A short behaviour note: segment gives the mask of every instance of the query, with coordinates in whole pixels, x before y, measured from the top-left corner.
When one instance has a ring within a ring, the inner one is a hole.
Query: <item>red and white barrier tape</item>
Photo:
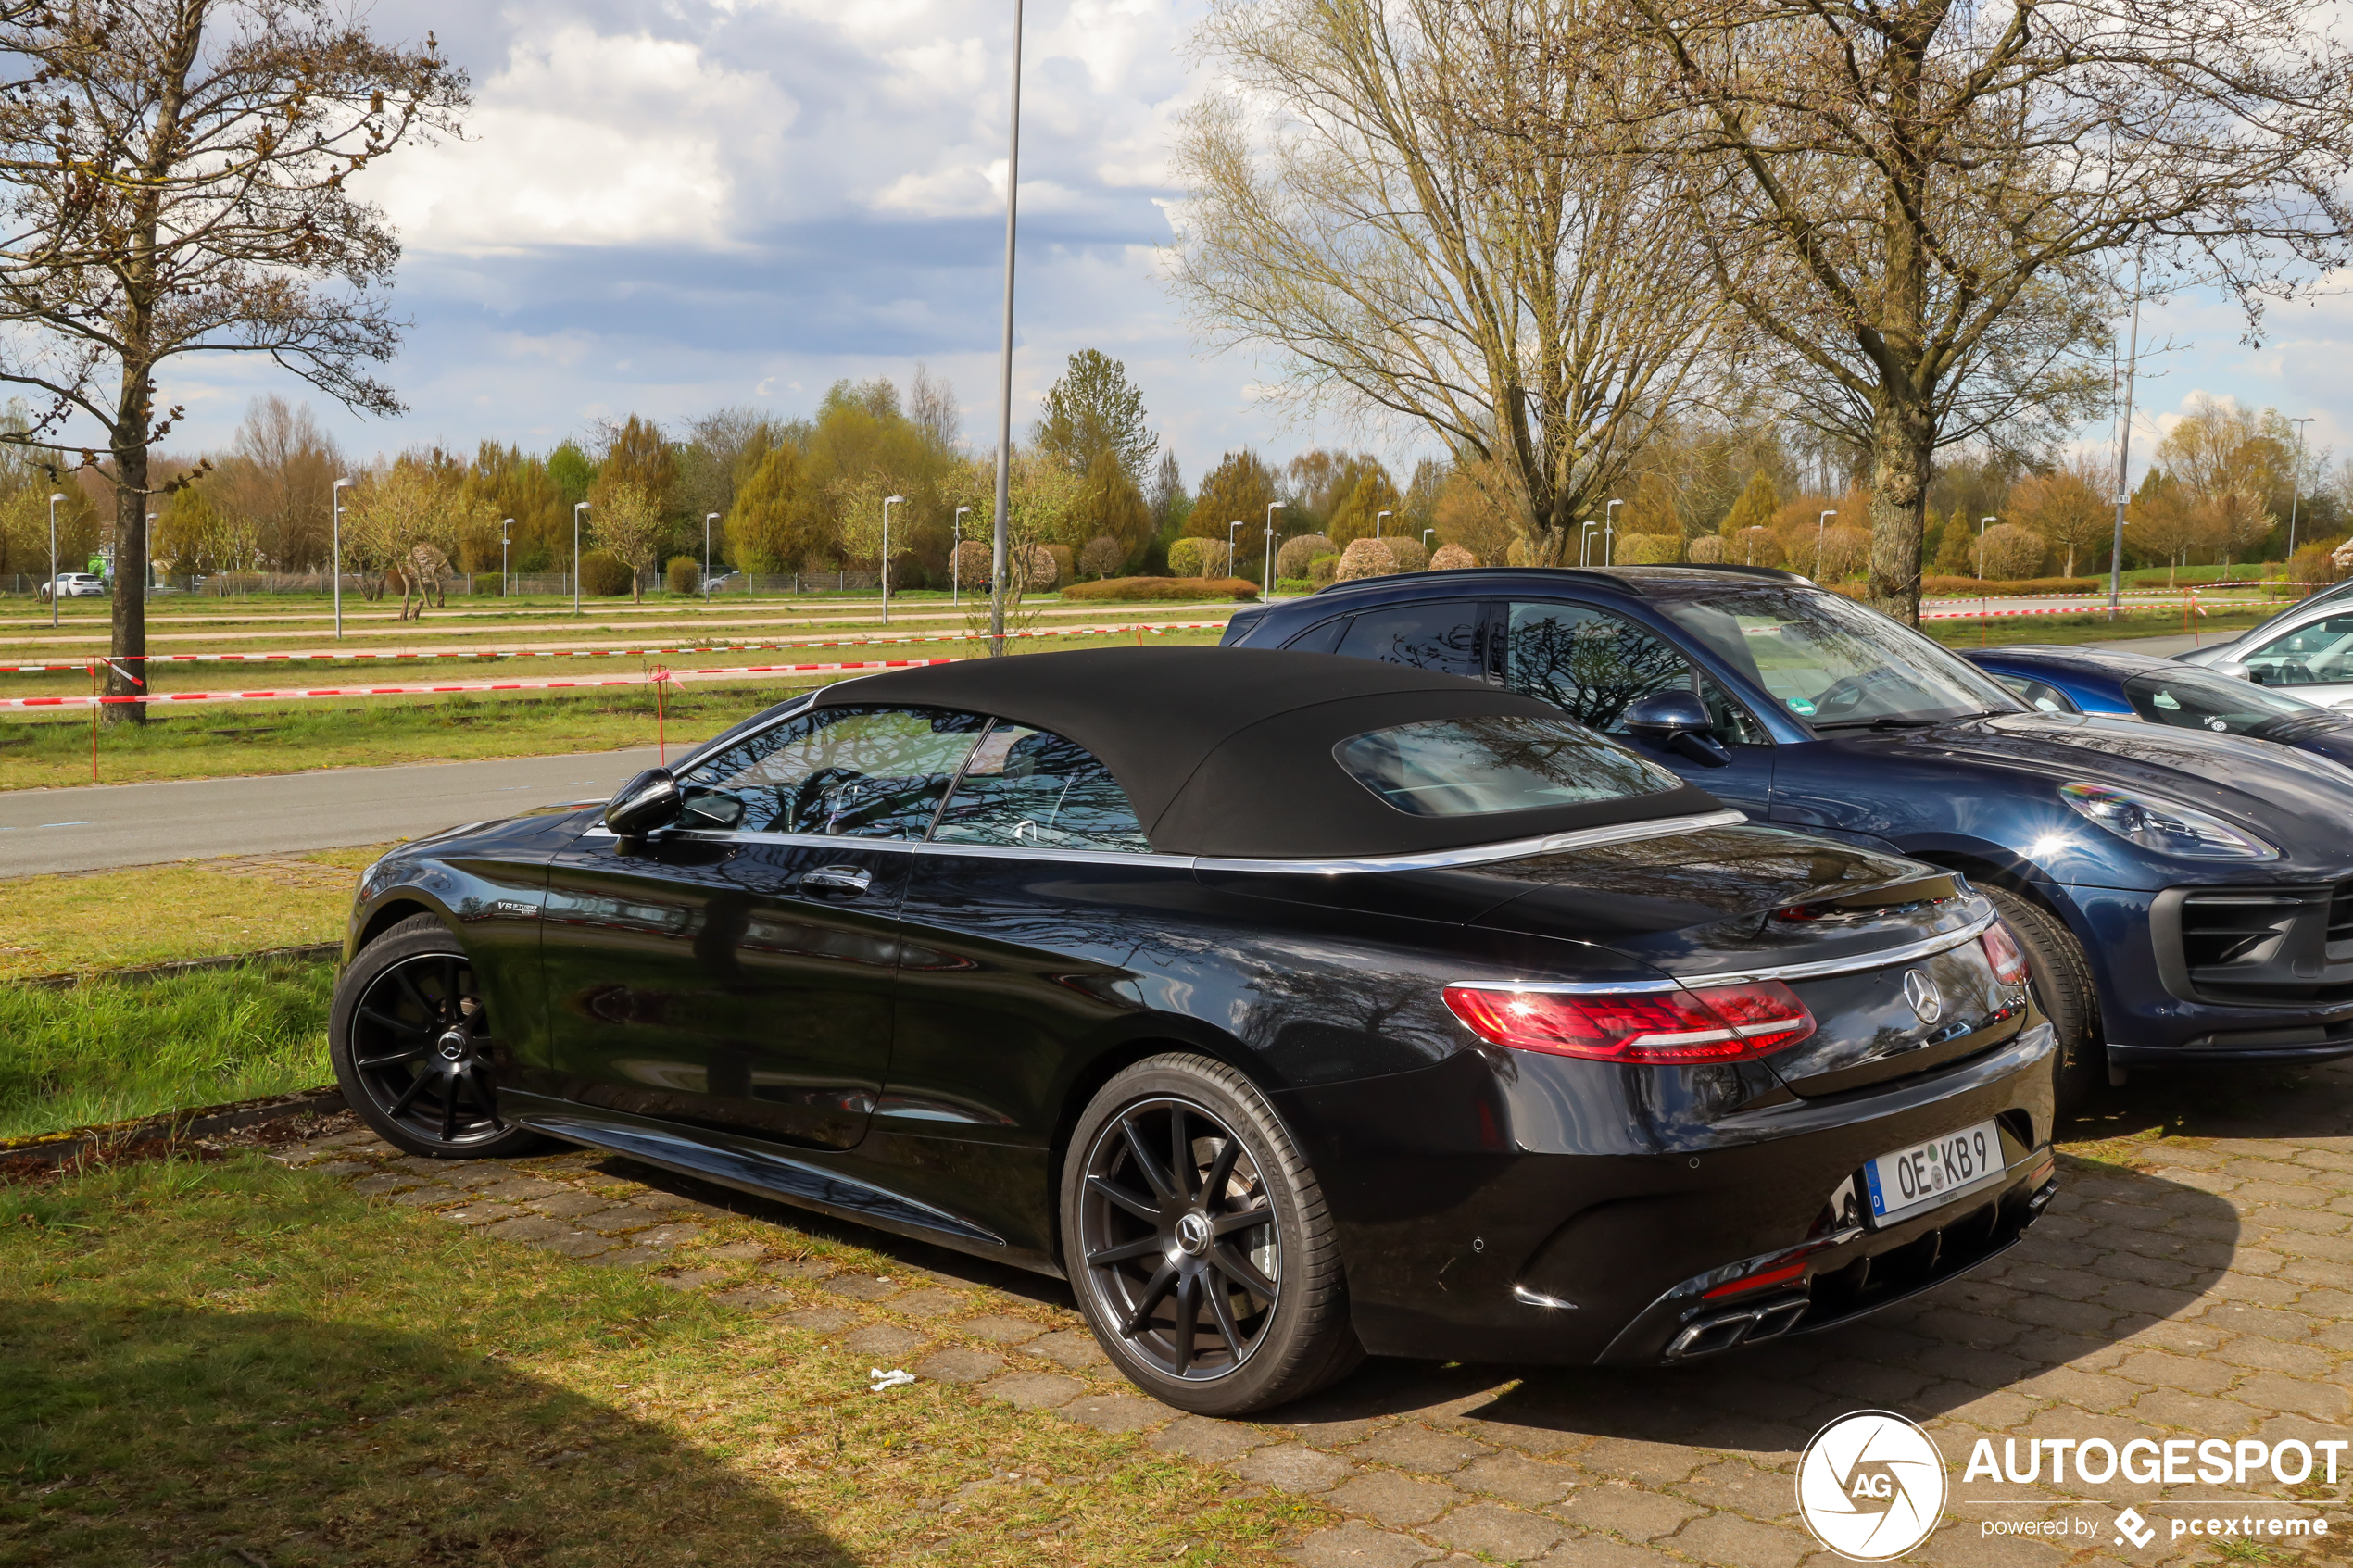
[[[161,704],[420,695],[647,685],[658,679],[674,682],[688,679],[753,674],[858,672],[946,664],[956,660],[943,658],[851,662],[757,666],[661,671],[653,676],[632,675],[605,678],[555,679],[337,687],[171,693],[95,696],[80,695],[0,699],[0,709],[64,709],[129,703]]]
[[[408,661],[439,659],[484,660],[539,659],[639,657],[676,657],[725,652],[814,647],[885,646],[985,640],[987,633],[956,633],[922,635],[764,641],[733,640],[697,646],[546,650],[303,651],[243,653],[239,652],[147,654],[146,662],[294,662]],[[1091,636],[1146,633],[1160,635],[1177,631],[1221,629],[1227,623],[1223,621],[1150,623],[1007,632],[1008,639]],[[36,672],[83,670],[88,659],[0,666],[0,672]]]

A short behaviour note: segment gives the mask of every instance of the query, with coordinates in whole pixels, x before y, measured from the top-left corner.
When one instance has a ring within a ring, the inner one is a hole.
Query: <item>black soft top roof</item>
[[[1124,788],[1155,852],[1233,858],[1334,859],[1427,852],[1720,809],[1716,798],[1692,785],[1631,798],[1514,812],[1426,818],[1397,811],[1340,769],[1332,747],[1353,735],[1417,721],[1491,714],[1563,718],[1551,705],[1459,677],[1355,658],[1253,648],[1163,647],[1102,649],[973,659],[847,681],[817,695],[816,706],[912,706],[972,711],[1053,731],[1101,758]]]

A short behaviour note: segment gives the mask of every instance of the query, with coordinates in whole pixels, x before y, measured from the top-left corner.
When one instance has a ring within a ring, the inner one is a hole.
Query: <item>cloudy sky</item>
[[[538,449],[631,410],[674,421],[727,403],[803,413],[837,377],[908,376],[917,360],[950,377],[976,445],[994,439],[1011,0],[517,0],[507,5],[378,0],[369,15],[379,34],[415,38],[430,27],[475,83],[467,141],[397,154],[371,171],[368,192],[394,213],[408,246],[396,298],[416,323],[390,376],[413,410],[396,422],[331,416],[339,441],[357,453],[495,437]],[[1245,356],[1202,353],[1155,278],[1155,248],[1169,237],[1164,153],[1174,118],[1201,88],[1185,44],[1206,0],[1029,0],[1026,40],[1015,412],[1022,425],[1071,351],[1092,345],[1124,360],[1191,481],[1227,447],[1249,443],[1277,458],[1315,440],[1368,445],[1410,460],[1410,435],[1286,421],[1252,395],[1264,370]],[[2247,350],[2229,309],[2192,298],[2144,318],[2144,336],[2189,345],[2145,375],[2141,450],[2162,416],[2197,391],[2320,416],[2311,439],[2353,446],[2353,306],[2337,298],[2277,313],[2266,345]],[[187,402],[192,444],[223,444],[256,391],[304,391],[271,365],[212,363],[175,371],[165,400]]]

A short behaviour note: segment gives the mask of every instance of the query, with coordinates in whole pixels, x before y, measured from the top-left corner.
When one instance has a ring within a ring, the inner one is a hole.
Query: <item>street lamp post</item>
[[[1382,521],[1393,513],[1390,510],[1378,510],[1376,517],[1376,540],[1381,536]]]
[[[1603,540],[1604,550],[1604,568],[1612,564],[1613,553],[1611,542],[1614,537],[1614,512],[1616,508],[1624,504],[1623,499],[1612,499],[1606,504]]]
[[[961,568],[962,517],[973,509],[970,506],[956,507],[951,522],[953,537],[951,547],[951,605],[960,603],[961,597],[960,571]]]
[[[1272,526],[1272,515],[1275,510],[1283,508],[1287,503],[1277,499],[1267,505],[1265,518],[1265,581],[1264,592],[1270,599],[1272,583],[1271,567],[1274,533]]]
[[[1002,348],[1000,355],[1000,398],[992,555],[993,569],[989,649],[993,657],[1004,654],[1004,601],[1010,504],[1011,417],[1014,337],[1015,264],[1023,0],[1014,0],[1010,97]]]
[[[1838,514],[1835,508],[1821,512],[1818,521],[1818,540],[1817,558],[1815,576],[1818,582],[1821,575],[1824,534],[1828,519]]]
[[[573,510],[573,558],[572,583],[574,613],[577,617],[581,613],[580,599],[580,558],[581,514],[590,508],[585,500],[574,504]]]
[[[2300,470],[2304,450],[2304,435],[2301,427],[2314,421],[2311,416],[2287,421],[2297,427],[2296,454],[2291,478],[2291,517],[2287,539],[2287,555],[2291,559],[2294,554],[2300,485]]]
[[[338,641],[343,637],[341,608],[340,522],[341,508],[340,491],[353,486],[354,482],[347,478],[337,478],[331,486],[331,567],[333,574],[333,592],[334,635]]]
[[[1435,532],[1434,528],[1428,528],[1422,531],[1422,542],[1427,555],[1428,551],[1428,540]]]
[[[1983,585],[1985,582],[1983,552],[1984,533],[1987,527],[1998,520],[1994,516],[1985,516],[1981,518],[1977,554],[1977,573],[1981,585],[1981,632],[1984,630],[1982,618],[1990,607],[1990,602],[1986,596]]]
[[[1242,521],[1237,520],[1229,523],[1228,556],[1227,560],[1227,575],[1232,575],[1236,558],[1237,530],[1242,525]]]
[[[511,596],[510,572],[509,569],[510,531],[514,519],[503,519],[501,524],[501,598]]]
[[[53,628],[58,625],[58,564],[57,533],[57,506],[65,499],[61,493],[54,493],[49,498],[49,547],[51,576],[48,587],[48,595],[51,600]]]
[[[1588,553],[1591,538],[1591,531],[1602,525],[1590,519],[1580,524],[1579,538],[1579,568],[1584,568],[1588,563]]]
[[[708,604],[711,595],[712,559],[711,544],[711,525],[722,514],[714,512],[705,514],[706,533],[702,595]]]
[[[883,514],[883,545],[881,561],[881,623],[887,626],[888,622],[888,576],[890,509],[892,506],[904,503],[905,498],[902,495],[885,497]]]

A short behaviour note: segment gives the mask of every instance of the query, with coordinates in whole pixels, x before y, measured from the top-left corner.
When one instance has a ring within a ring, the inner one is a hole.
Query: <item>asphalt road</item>
[[[390,841],[550,803],[609,796],[624,778],[658,761],[654,748],[484,761],[337,770],[282,775],[0,792],[0,877],[155,863],[190,858],[302,851]]]

